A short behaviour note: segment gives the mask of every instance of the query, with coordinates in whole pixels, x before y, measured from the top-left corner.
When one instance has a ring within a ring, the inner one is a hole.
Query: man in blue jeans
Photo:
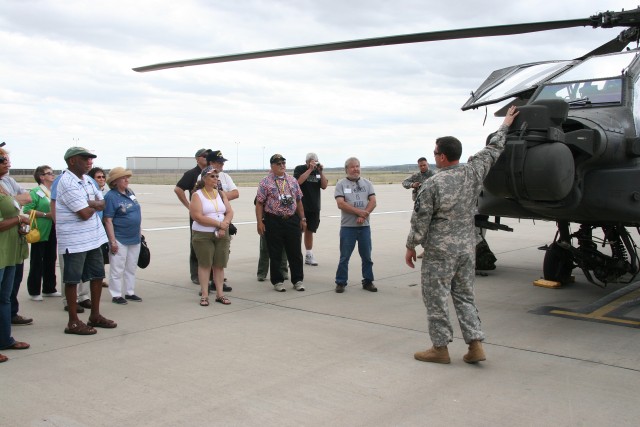
[[[351,157],[345,161],[346,178],[341,179],[336,185],[334,196],[341,213],[340,244],[340,257],[335,280],[337,293],[343,293],[347,285],[349,260],[357,242],[358,246],[358,251],[362,261],[362,283],[363,289],[372,292],[377,292],[377,288],[373,283],[374,278],[373,273],[371,255],[372,248],[369,216],[376,206],[376,200],[374,188],[371,182],[360,176],[360,163],[357,158]]]

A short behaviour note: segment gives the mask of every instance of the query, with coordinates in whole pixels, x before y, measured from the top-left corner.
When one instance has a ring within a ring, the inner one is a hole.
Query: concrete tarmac
[[[476,298],[485,333],[487,361],[473,366],[461,361],[466,348],[452,310],[455,338],[449,347],[452,363],[446,366],[415,361],[412,353],[430,347],[425,310],[421,297],[419,270],[404,265],[405,243],[412,206],[410,192],[399,185],[376,185],[378,206],[372,218],[374,272],[379,293],[361,290],[360,259],[355,251],[350,266],[350,282],[344,295],[334,293],[334,278],[338,257],[339,212],[333,199],[333,186],[324,191],[320,229],[313,248],[320,266],[305,266],[305,292],[295,292],[287,282],[287,293],[274,292],[269,282],[257,282],[258,238],[253,207],[256,188],[240,188],[240,198],[233,203],[238,234],[232,241],[230,262],[225,274],[234,290],[227,294],[233,304],[199,307],[198,288],[190,282],[188,268],[188,213],[175,196],[172,186],[134,185],[143,210],[143,228],[152,253],[151,266],[137,273],[136,293],[145,301],[121,306],[112,303],[108,290],[103,289],[101,312],[118,323],[116,330],[99,329],[97,335],[84,337],[63,334],[67,319],[59,297],[32,302],[26,292],[27,259],[20,297],[20,314],[35,318],[31,326],[13,326],[12,336],[31,344],[30,350],[2,350],[11,360],[0,365],[2,382],[0,426],[254,426],[415,426],[426,425],[471,426],[521,425],[540,426],[636,426],[640,415],[640,340],[632,319],[640,320],[637,304],[620,316],[631,323],[601,322],[589,314],[582,319],[541,314],[549,306],[586,313],[606,297],[625,290],[623,285],[609,285],[605,290],[588,283],[582,273],[574,270],[577,282],[557,290],[531,286],[542,274],[543,252],[536,248],[552,241],[556,227],[551,223],[503,219],[515,232],[488,232],[487,240],[498,258],[497,269],[476,280]],[[86,322],[89,312],[79,316]]]

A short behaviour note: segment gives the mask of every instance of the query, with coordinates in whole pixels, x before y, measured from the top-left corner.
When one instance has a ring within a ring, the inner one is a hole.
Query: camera
[[[290,196],[283,196],[281,199],[281,204],[284,206],[291,206],[293,203],[293,198]]]
[[[19,234],[27,235],[30,231],[30,225],[28,224],[21,224],[19,230]]]

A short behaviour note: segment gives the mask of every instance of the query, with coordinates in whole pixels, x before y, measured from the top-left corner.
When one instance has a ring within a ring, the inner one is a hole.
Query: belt
[[[268,216],[279,219],[283,220],[287,220],[293,217],[295,215],[278,215],[266,212],[265,211],[265,215]]]

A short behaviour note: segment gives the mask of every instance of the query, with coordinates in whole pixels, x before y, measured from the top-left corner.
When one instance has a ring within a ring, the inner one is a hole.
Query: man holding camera
[[[257,232],[266,239],[270,260],[270,279],[275,291],[285,292],[283,276],[280,269],[283,247],[289,260],[291,280],[296,291],[304,291],[303,278],[303,260],[301,250],[301,232],[306,231],[306,219],[301,201],[303,195],[297,180],[291,176],[286,174],[286,160],[281,154],[274,154],[270,159],[271,170],[267,176],[261,180],[257,191],[256,206]]]
[[[307,227],[304,233],[304,242],[306,251],[305,264],[313,266],[317,266],[318,264],[312,252],[313,244],[313,234],[317,231],[320,221],[321,195],[321,190],[327,189],[328,181],[323,172],[323,165],[318,161],[318,157],[316,153],[311,152],[306,155],[306,164],[297,166],[294,170],[294,178],[296,178],[304,196],[302,200],[305,217],[307,218]]]

